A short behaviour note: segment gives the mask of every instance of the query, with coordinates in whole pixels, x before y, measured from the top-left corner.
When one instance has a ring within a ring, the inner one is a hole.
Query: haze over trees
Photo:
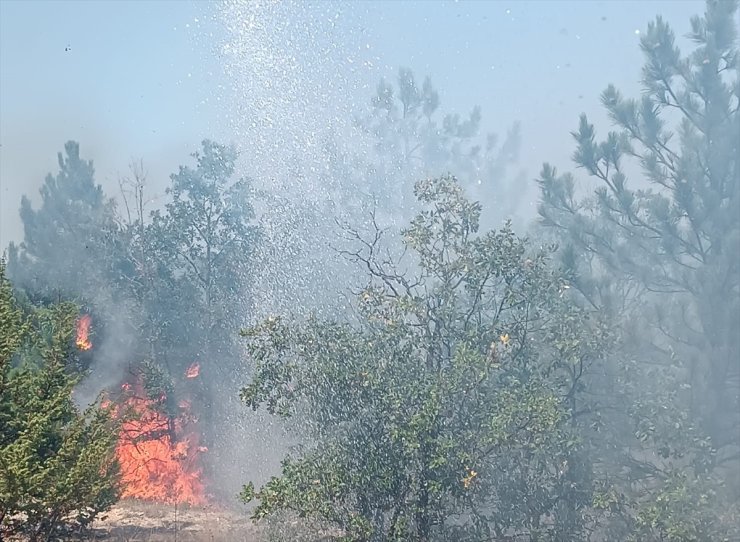
[[[240,363],[236,349],[249,297],[248,282],[249,261],[258,232],[252,224],[251,195],[247,181],[233,179],[236,154],[232,148],[204,140],[201,151],[195,153],[196,167],[183,166],[171,177],[170,200],[163,209],[148,210],[144,171],[136,169],[134,178],[122,183],[124,204],[117,209],[95,182],[92,162],[81,160],[78,143],[68,142],[65,147],[68,157],[59,156],[60,173],[48,176],[42,190],[42,206],[35,211],[25,197],[20,211],[26,234],[21,245],[9,247],[8,274],[16,286],[44,305],[59,299],[77,300],[93,318],[92,340],[96,347],[96,360],[90,378],[83,382],[78,398],[82,404],[92,401],[101,389],[119,386],[132,372],[144,375],[153,395],[167,389],[166,409],[172,415],[186,384],[191,392],[194,384],[184,382],[186,369],[196,362],[209,378],[197,380],[195,398],[204,419],[205,444],[209,444],[219,426],[210,418],[220,412],[213,403]],[[93,354],[78,356],[85,370]]]
[[[113,200],[105,195],[101,187],[95,183],[93,163],[81,158],[79,144],[70,140],[58,155],[59,171],[56,175],[48,174],[40,190],[41,204],[38,210],[33,209],[30,200],[24,196],[21,203],[20,215],[24,228],[24,237],[21,247],[12,244],[9,248],[9,272],[18,286],[48,298],[77,295],[84,292],[100,290],[115,280],[122,255],[122,246],[115,246],[119,239]]]
[[[559,175],[547,164],[541,174],[543,224],[551,230],[561,245],[562,262],[582,304],[610,316],[620,335],[620,346],[607,374],[602,416],[610,422],[606,446],[619,456],[625,470],[622,506],[637,506],[647,533],[676,529],[710,538],[713,523],[701,518],[702,506],[714,491],[736,502],[740,491],[738,467],[740,448],[740,173],[737,162],[740,155],[740,89],[736,2],[708,2],[705,16],[692,18],[690,36],[696,48],[684,57],[676,46],[674,33],[660,17],[650,24],[640,44],[646,59],[643,71],[644,94],[638,99],[626,98],[612,85],[601,96],[615,127],[602,142],[584,114],[574,135],[578,146],[573,161],[590,176],[593,189],[579,197],[571,174]],[[715,504],[705,510],[720,513],[721,505]]]
[[[476,236],[480,208],[463,197],[456,181],[444,178],[417,184],[422,209],[403,236],[416,265],[391,260],[380,247],[380,231],[367,238],[353,231],[358,250],[345,253],[365,268],[370,284],[359,296],[357,321],[351,326],[332,321],[288,322],[273,319],[247,332],[258,371],[242,394],[250,406],[304,419],[313,443],[286,459],[282,474],[259,489],[248,484],[242,498],[259,500],[258,517],[286,509],[339,527],[349,540],[499,540],[511,535],[528,540],[729,540],[738,536],[738,458],[740,367],[737,331],[740,327],[740,226],[738,149],[740,89],[735,2],[707,2],[707,13],[690,21],[694,52],[682,59],[670,28],[658,17],[640,42],[646,58],[643,77],[646,90],[640,100],[626,99],[612,86],[602,96],[616,128],[599,144],[585,114],[576,133],[575,163],[601,184],[593,194],[578,195],[572,175],[558,176],[552,166],[543,167],[540,235],[557,242],[562,274],[529,276],[547,260],[505,230]],[[388,150],[410,160],[409,134],[400,128]],[[382,83],[373,105],[391,110],[393,91]],[[426,84],[416,106],[433,110],[435,95]],[[628,188],[626,161],[639,165],[637,188]],[[519,290],[530,278],[543,291]],[[507,322],[506,308],[522,317],[517,323]],[[400,92],[406,119],[408,95]],[[501,289],[485,287],[500,277]]]
[[[196,167],[181,166],[177,174],[173,174],[167,192],[171,199],[162,210],[153,210],[146,224],[140,217],[130,225],[136,249],[131,254],[141,275],[137,285],[137,298],[147,309],[146,325],[159,330],[162,335],[159,348],[154,351],[152,361],[167,359],[168,371],[180,376],[192,362],[200,363],[211,376],[204,382],[224,381],[234,371],[238,354],[234,351],[235,339],[241,322],[245,321],[244,307],[249,297],[247,278],[250,267],[250,259],[258,235],[257,228],[251,224],[253,216],[250,187],[245,179],[234,179],[236,153],[233,148],[204,140],[201,151],[195,153]],[[208,402],[213,393],[204,389]]]
[[[482,108],[477,106],[467,115],[443,111],[439,94],[428,75],[420,86],[411,68],[401,67],[394,84],[382,78],[370,103],[370,110],[356,121],[361,130],[369,136],[375,151],[366,165],[370,193],[382,201],[382,207],[392,206],[397,214],[406,208],[405,219],[414,215],[408,211],[414,207],[413,184],[408,179],[431,177],[454,173],[472,196],[478,200],[496,199],[499,205],[495,208],[497,223],[506,219],[517,218],[518,207],[525,194],[523,172],[511,173],[517,162],[521,138],[518,124],[511,126],[502,142],[494,133],[481,134]]]
[[[372,143],[374,152],[343,155],[327,142],[326,182],[334,202],[296,201],[258,190],[239,176],[235,148],[208,140],[172,175],[163,206],[149,208],[145,170],[137,166],[122,183],[118,202],[105,194],[75,141],[65,144],[57,173],[46,178],[36,210],[26,197],[21,203],[24,242],[9,247],[0,274],[0,531],[41,536],[65,525],[79,530],[118,499],[118,475],[113,457],[117,426],[97,396],[134,373],[173,417],[180,397],[192,392],[206,446],[225,446],[221,431],[232,418],[238,383],[245,409],[264,410],[286,420],[300,444],[289,451],[278,473],[264,484],[248,480],[240,498],[255,502],[254,517],[268,519],[296,515],[345,541],[728,541],[740,538],[740,308],[740,88],[736,1],[708,0],[705,14],[690,20],[691,52],[679,52],[674,33],[659,16],[641,37],[643,94],[630,98],[611,85],[601,95],[612,126],[594,127],[584,113],[574,131],[576,176],[545,163],[537,180],[540,193],[539,219],[530,229],[488,228],[491,218],[515,217],[523,178],[511,174],[520,141],[516,125],[502,142],[481,132],[481,108],[463,116],[442,111],[439,94],[428,77],[419,85],[412,71],[402,67],[394,84],[381,80],[357,126]],[[258,323],[264,275],[286,282],[278,313]],[[94,355],[74,350],[73,325],[80,312],[92,314]],[[274,232],[300,234],[305,255]],[[355,285],[350,301],[338,303],[339,287]],[[324,225],[337,220],[343,237],[335,239]],[[373,197],[372,213],[357,194],[361,189]],[[194,362],[201,370],[198,381],[185,380]],[[344,260],[335,266],[326,255],[329,246]],[[269,221],[258,210],[277,205]]]

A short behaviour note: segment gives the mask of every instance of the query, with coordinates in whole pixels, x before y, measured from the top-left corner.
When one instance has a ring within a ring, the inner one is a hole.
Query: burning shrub
[[[174,384],[169,374],[161,367],[151,362],[144,362],[140,369],[143,391],[150,403],[151,407],[158,411],[164,415],[171,418],[177,416],[177,406],[174,401]]]
[[[61,304],[42,309],[32,308],[26,313],[19,307],[5,274],[4,263],[0,262],[0,535],[23,534],[34,540],[48,540],[65,532],[83,530],[102,512],[110,508],[119,496],[119,472],[114,453],[118,430],[110,410],[95,403],[82,413],[73,402],[72,391],[80,376],[70,371],[75,339],[76,306]]]
[[[184,400],[173,406],[171,384],[168,393],[162,390],[155,394],[156,387],[147,388],[147,383],[151,384],[151,367],[145,364],[139,382],[124,385],[124,392],[116,409],[123,421],[116,449],[116,453],[121,469],[123,492],[121,497],[140,500],[176,504],[200,505],[207,502],[200,464],[200,456],[207,449],[199,444],[199,433],[194,430],[196,420],[190,413],[190,403]]]

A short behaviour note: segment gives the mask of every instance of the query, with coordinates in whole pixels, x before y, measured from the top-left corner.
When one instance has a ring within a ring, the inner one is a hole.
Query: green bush
[[[102,512],[110,508],[118,497],[118,471],[115,455],[117,428],[110,411],[98,402],[82,411],[74,403],[72,392],[81,375],[69,371],[74,359],[73,346],[77,308],[64,302],[47,308],[21,307],[5,274],[5,263],[0,261],[0,535],[23,535],[33,541],[58,539],[74,531],[82,531]]]
[[[256,368],[252,381],[243,389],[243,398],[253,409],[262,406],[281,416],[298,416],[307,432],[310,442],[283,461],[282,473],[260,488],[248,484],[242,496],[245,501],[259,500],[254,517],[268,517],[287,511],[334,526],[349,541],[408,541],[501,539],[511,532],[575,540],[585,525],[582,509],[590,499],[588,465],[583,461],[574,419],[580,374],[599,357],[599,349],[609,344],[562,295],[564,284],[548,265],[548,251],[536,249],[509,230],[478,233],[480,206],[466,199],[456,179],[448,177],[417,183],[416,194],[424,208],[404,233],[407,261],[388,261],[378,229],[367,238],[348,230],[357,247],[346,253],[369,271],[367,286],[359,295],[355,325],[316,320],[292,322],[274,317],[245,333]]]

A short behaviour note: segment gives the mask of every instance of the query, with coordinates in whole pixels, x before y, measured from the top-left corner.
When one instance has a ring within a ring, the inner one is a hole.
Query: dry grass
[[[247,513],[216,506],[194,507],[180,505],[175,506],[137,501],[122,501],[95,522],[92,529],[83,538],[64,536],[64,540],[82,540],[88,542],[328,542],[336,540],[337,531],[314,521],[302,520],[289,513],[279,513],[257,526],[249,518]],[[12,538],[7,541],[28,542],[23,538]]]
[[[247,515],[214,506],[203,507],[173,506],[132,501],[126,501],[118,504],[102,519],[95,523],[92,540],[115,542],[227,542],[235,541],[248,542],[258,542],[263,539],[260,535],[260,530],[249,520]]]

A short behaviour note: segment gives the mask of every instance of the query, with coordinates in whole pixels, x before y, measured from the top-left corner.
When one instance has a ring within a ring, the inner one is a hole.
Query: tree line
[[[419,88],[410,70],[401,69],[396,86],[381,82],[360,125],[376,144],[375,161],[332,153],[336,176],[375,192],[379,208],[360,224],[343,224],[340,254],[356,266],[364,282],[347,311],[327,316],[278,315],[246,327],[256,252],[264,237],[253,207],[261,196],[247,179],[236,179],[235,149],[205,140],[193,161],[172,175],[165,207],[146,212],[146,184],[139,170],[123,184],[118,206],[95,183],[92,163],[81,158],[77,143],[67,143],[56,173],[44,181],[39,210],[22,200],[23,242],[8,249],[1,291],[0,512],[3,530],[19,529],[17,517],[32,517],[39,533],[67,520],[80,527],[115,501],[114,422],[98,402],[82,412],[69,396],[90,361],[72,347],[72,329],[79,306],[96,314],[101,339],[113,341],[133,359],[146,360],[173,387],[195,357],[206,365],[198,406],[204,415],[218,416],[219,383],[239,372],[239,347],[248,347],[249,381],[240,394],[247,406],[299,421],[303,444],[286,456],[280,472],[260,488],[248,482],[241,497],[256,502],[255,518],[294,513],[353,541],[414,540],[633,540],[712,541],[737,539],[740,496],[740,171],[740,88],[735,1],[708,0],[705,13],[690,20],[691,54],[680,53],[672,30],[659,16],[641,37],[643,94],[630,99],[610,85],[600,97],[613,125],[602,137],[583,114],[574,132],[574,163],[588,182],[580,189],[574,176],[545,163],[537,180],[540,191],[539,219],[523,237],[510,226],[488,231],[481,220],[495,193],[517,193],[521,178],[507,173],[516,155],[516,128],[500,148],[492,136],[480,136],[478,107],[466,118],[440,112],[439,96],[428,77]],[[399,238],[377,216],[411,194],[416,203]],[[81,476],[57,483],[60,457]],[[108,468],[94,490],[84,487],[85,473]],[[51,474],[41,483],[28,473],[38,465]],[[429,170],[457,174],[426,177]]]

